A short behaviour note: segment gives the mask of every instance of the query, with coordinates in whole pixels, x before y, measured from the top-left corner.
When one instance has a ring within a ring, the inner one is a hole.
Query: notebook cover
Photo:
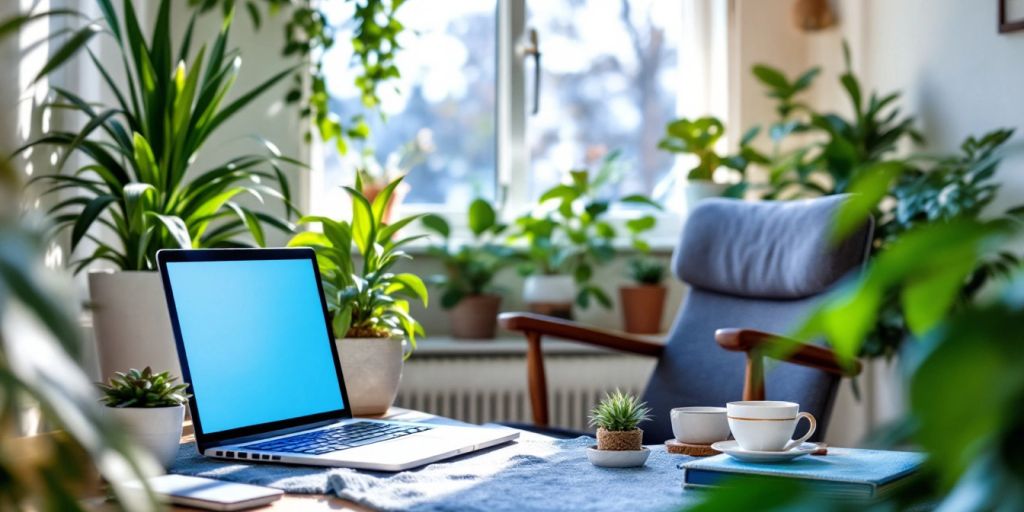
[[[715,486],[722,478],[733,475],[757,475],[784,478],[795,478],[815,482],[817,487],[823,492],[875,496],[879,489],[911,473],[920,467],[925,457],[923,453],[913,452],[887,451],[829,447],[827,456],[806,456],[784,463],[757,464],[739,461],[725,454],[691,461],[680,465],[684,470],[684,484],[688,486]]]

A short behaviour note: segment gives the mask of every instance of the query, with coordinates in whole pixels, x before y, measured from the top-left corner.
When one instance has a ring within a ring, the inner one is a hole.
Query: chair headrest
[[[873,223],[870,223],[841,243],[832,243],[831,236],[836,212],[849,195],[837,195],[807,200],[750,202],[732,199],[706,199],[694,208],[687,219],[680,243],[673,256],[673,269],[680,279],[694,286],[717,292],[738,296],[769,299],[799,299],[822,293],[842,277],[862,264],[868,253]]]

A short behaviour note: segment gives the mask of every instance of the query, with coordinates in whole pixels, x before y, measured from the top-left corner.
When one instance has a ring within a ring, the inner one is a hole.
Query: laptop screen
[[[339,410],[345,407],[341,392],[316,276],[311,258],[226,261],[167,261],[166,277],[173,298],[196,406],[204,433],[208,434]]]

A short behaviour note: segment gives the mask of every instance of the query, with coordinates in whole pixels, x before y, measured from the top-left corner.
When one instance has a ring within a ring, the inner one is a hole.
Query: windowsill
[[[525,356],[527,348],[526,341],[521,337],[501,337],[491,340],[464,340],[441,336],[434,336],[419,340],[410,360],[418,358],[445,358],[511,356]],[[550,339],[542,342],[542,349],[545,355],[584,355],[607,356],[631,356],[629,354],[582,343]],[[664,338],[660,336],[650,336],[651,341],[663,342]]]

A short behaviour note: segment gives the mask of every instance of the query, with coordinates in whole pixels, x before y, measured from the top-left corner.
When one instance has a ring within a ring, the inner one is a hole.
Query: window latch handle
[[[524,55],[532,57],[534,62],[533,101],[531,114],[535,115],[539,112],[540,98],[541,64],[541,52],[539,46],[539,37],[536,29],[531,28],[529,32],[529,38],[530,46],[524,49]]]

